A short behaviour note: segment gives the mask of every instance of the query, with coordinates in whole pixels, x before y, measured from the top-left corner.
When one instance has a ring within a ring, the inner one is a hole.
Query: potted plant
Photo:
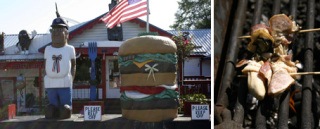
[[[181,106],[184,116],[191,116],[191,105],[194,104],[208,104],[207,101],[207,99],[205,95],[200,93],[193,93],[195,94],[191,94],[181,95],[180,98]]]

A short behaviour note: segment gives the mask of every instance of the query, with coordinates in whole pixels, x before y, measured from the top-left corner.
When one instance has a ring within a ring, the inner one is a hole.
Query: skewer
[[[320,28],[317,28],[313,29],[307,29],[298,31],[298,33],[303,33],[316,31],[320,31]],[[237,37],[240,39],[244,39],[252,37],[249,35],[245,36],[243,36]]]
[[[300,72],[298,73],[288,73],[292,76],[297,75],[315,75],[320,74],[320,72]],[[237,77],[247,77],[247,75],[237,75]]]

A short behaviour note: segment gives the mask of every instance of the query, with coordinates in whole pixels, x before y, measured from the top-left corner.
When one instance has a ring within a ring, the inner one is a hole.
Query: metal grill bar
[[[296,20],[297,15],[296,11],[297,13],[298,0],[290,0],[290,14],[293,18],[293,20]]]
[[[230,38],[229,45],[227,51],[228,55],[226,57],[225,61],[226,61],[223,72],[222,79],[218,95],[217,103],[215,108],[222,108],[225,110],[221,112],[230,112],[227,108],[229,105],[227,90],[230,86],[234,76],[235,67],[235,63],[237,59],[239,50],[239,45],[240,41],[238,38],[238,36],[242,35],[243,26],[245,21],[247,5],[248,1],[246,0],[239,1],[237,7],[236,12],[232,26],[232,30]],[[231,120],[232,116],[226,113],[224,114],[217,114],[219,115],[226,115],[228,116],[223,116],[224,121],[229,120]],[[221,116],[217,119],[221,120]]]
[[[279,14],[280,13],[280,9],[281,5],[280,7],[281,1],[282,0],[274,0],[273,9],[272,10],[272,14]]]
[[[234,65],[237,59],[239,50],[239,43],[240,41],[238,37],[241,35],[242,35],[242,31],[245,17],[246,17],[245,12],[247,8],[247,0],[244,0],[240,2],[239,0],[236,13],[234,20],[234,22],[232,26],[232,30],[230,38],[229,46],[227,51],[228,55],[226,57],[226,61],[223,74],[222,77],[221,86],[219,90],[218,96],[217,105],[222,105],[226,107],[228,106],[228,97],[226,93],[226,89],[230,87],[231,81],[233,80],[235,68]]]
[[[278,127],[280,129],[288,129],[288,122],[289,118],[288,120],[289,114],[289,102],[290,89],[289,89],[282,93],[284,94],[281,95],[280,102],[279,112]]]
[[[288,125],[289,117],[288,119],[289,115],[289,108],[290,94],[291,92],[289,88],[288,90],[284,92],[281,96],[280,101],[279,113],[278,128],[284,129],[288,129],[289,128]],[[297,0],[291,0],[290,3],[290,14],[293,18],[294,21],[296,17],[297,4]]]
[[[262,129],[266,129],[267,128],[266,125],[266,120],[267,120],[265,112],[268,108],[271,109],[272,109],[272,108],[271,104],[275,104],[277,107],[278,103],[277,104],[278,100],[275,98],[271,98],[268,96],[266,96],[264,100],[263,100],[259,103],[256,115],[256,128]],[[272,12],[274,14],[279,14],[280,12],[280,5],[281,1],[279,0],[275,0],[273,5]],[[279,115],[282,116],[284,115]]]
[[[251,122],[256,122],[243,125],[261,129],[271,128],[288,129],[289,127],[288,122],[297,118],[297,121],[291,124],[293,126],[304,129],[308,129],[316,127],[319,119],[318,117],[319,109],[313,105],[313,89],[313,75],[303,75],[301,95],[297,98],[293,98],[297,101],[296,105],[301,105],[294,116],[294,118],[289,119],[290,109],[289,105],[291,92],[296,93],[293,86],[281,94],[280,98],[268,96],[267,94],[263,100],[259,102],[255,116]],[[227,93],[227,89],[232,89],[231,85],[233,80],[235,68],[234,66],[238,56],[240,41],[236,38],[242,34],[248,0],[234,2],[237,4],[237,9],[233,13],[235,17],[229,18],[233,20],[231,32],[228,43],[228,48],[226,52],[225,64],[222,71],[220,87],[217,98],[216,106],[222,106],[228,111],[234,111],[233,117],[233,121],[240,125],[247,122],[244,119],[246,115],[246,102],[248,91],[246,83],[247,79],[241,79],[240,83],[241,87],[238,86],[236,102],[233,109],[228,109],[230,97]],[[290,0],[290,9],[283,10],[283,13],[289,12],[295,22],[299,14],[299,23],[306,23],[306,27],[302,27],[305,29],[313,29],[315,26],[315,17],[316,5],[315,0],[307,0],[307,7],[305,12],[305,1],[294,0]],[[315,42],[314,39],[314,32],[307,32],[305,37],[302,38],[306,40],[294,40],[293,45],[300,41],[304,41],[304,50],[302,50],[304,57],[302,61],[304,64],[304,72],[312,72],[314,69],[314,59],[313,55]],[[254,7],[254,11],[252,21],[252,25],[259,24],[262,13],[262,11],[264,0],[255,0]],[[288,3],[287,1],[277,0],[272,0],[272,9],[268,8],[268,13],[272,11],[272,15],[281,13],[281,1],[284,3]],[[269,127],[269,125],[273,126],[275,124],[267,124],[268,119],[276,110],[279,118],[275,120],[276,125],[273,127]],[[232,118],[229,112],[227,119],[222,120],[227,121]],[[298,12],[298,7],[303,9]],[[233,99],[230,103],[234,104]],[[267,112],[267,110],[272,110],[271,112]],[[248,14],[253,15],[250,11]],[[284,6],[288,8],[288,5]]]
[[[256,118],[255,123],[256,127],[260,129],[266,129],[266,118],[264,114],[263,115],[261,111],[263,111],[262,108],[263,107],[262,104],[266,103],[263,101],[261,102],[260,102],[257,108]],[[252,26],[256,24],[259,24],[261,19],[263,0],[257,0],[255,4],[254,16],[253,17]],[[246,78],[245,81],[247,81]]]
[[[256,0],[254,13],[253,17],[252,24],[253,25],[260,23],[260,22],[262,11],[263,0]]]
[[[233,119],[236,122],[240,124],[242,124],[244,120],[245,113],[244,109],[246,102],[248,90],[247,86],[242,84],[246,84],[248,83],[246,83],[247,79],[241,79],[240,84],[241,82],[241,85],[239,85],[244,87],[238,87],[238,92],[237,101],[235,105],[235,111]],[[255,4],[254,13],[252,20],[252,25],[258,24],[260,22],[263,2],[263,0],[257,0]]]
[[[313,76],[311,75],[305,75],[303,79],[302,92],[302,105],[301,116],[303,116],[303,118],[301,118],[301,128],[304,129],[308,129],[313,128],[313,124],[312,105],[312,80]],[[306,34],[306,41],[305,48],[306,50],[304,54],[305,63],[304,72],[308,72],[313,70],[313,57],[314,39],[313,32],[310,32]],[[306,29],[309,29],[314,28],[314,23],[315,17],[314,19],[315,11],[315,1],[313,0],[308,0],[307,7],[307,24]]]

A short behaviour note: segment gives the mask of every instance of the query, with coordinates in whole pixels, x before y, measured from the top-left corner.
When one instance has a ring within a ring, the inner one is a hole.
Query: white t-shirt
[[[55,48],[50,45],[45,48],[44,58],[46,61],[45,65],[46,64],[45,68],[46,72],[46,76],[44,78],[44,82],[45,88],[55,88],[72,87],[72,83],[71,66],[71,59],[76,59],[74,46],[69,45],[59,48]]]

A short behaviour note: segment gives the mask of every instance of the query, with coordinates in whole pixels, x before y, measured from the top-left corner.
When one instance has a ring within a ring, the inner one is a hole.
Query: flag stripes
[[[116,25],[130,20],[135,18],[143,16],[148,14],[147,0],[142,0],[138,2],[133,4],[129,4],[128,1],[129,0],[123,0],[117,5],[103,17],[101,19],[106,25],[108,28],[112,28]]]

